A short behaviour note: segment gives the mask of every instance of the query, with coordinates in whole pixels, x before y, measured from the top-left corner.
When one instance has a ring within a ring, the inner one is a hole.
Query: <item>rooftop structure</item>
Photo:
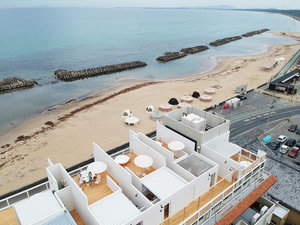
[[[99,145],[93,143],[95,167],[88,165],[68,173],[60,163],[53,164],[49,159],[49,166],[46,170],[49,182],[49,189],[53,192],[61,208],[72,215],[76,223],[108,225],[122,224],[126,225],[179,224],[202,224],[215,223],[228,213],[231,208],[237,205],[236,199],[256,191],[251,199],[257,200],[268,186],[274,184],[275,180],[268,174],[264,172],[266,153],[259,151],[255,154],[228,142],[229,132],[229,122],[220,117],[202,111],[194,108],[190,107],[170,113],[172,117],[186,112],[188,123],[191,114],[196,125],[187,126],[182,120],[166,117],[167,124],[161,124],[157,122],[157,135],[155,141],[141,133],[129,132],[129,148],[109,156]],[[35,194],[34,199],[38,199],[43,203],[47,201]],[[267,181],[268,184],[258,190],[257,187]],[[18,212],[18,203],[12,206],[14,210]],[[23,217],[16,213],[14,218],[18,220]],[[90,182],[94,175],[94,182]],[[196,122],[200,120],[201,126]],[[47,222],[54,218],[48,218]]]

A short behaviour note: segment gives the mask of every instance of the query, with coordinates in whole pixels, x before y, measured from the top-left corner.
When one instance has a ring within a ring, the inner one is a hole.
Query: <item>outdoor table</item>
[[[183,150],[185,147],[184,143],[183,143],[179,141],[173,141],[168,144],[168,148],[173,151],[174,151],[174,152]]]
[[[141,168],[147,168],[151,166],[152,166],[153,162],[153,159],[147,155],[138,155],[134,160],[135,165]]]
[[[130,161],[130,157],[126,155],[118,155],[115,159],[116,162],[122,166],[126,166],[129,162]]]
[[[88,165],[87,170],[88,172],[92,172],[94,174],[98,174],[103,172],[106,171],[107,167],[107,164],[103,162],[99,161],[95,161],[97,162],[94,162]]]
[[[134,124],[139,123],[139,118],[132,116],[133,117],[129,117],[125,119],[125,123],[128,125],[136,125]]]
[[[182,102],[191,103],[193,102],[193,97],[186,95],[182,97],[181,96],[181,100]]]
[[[163,103],[165,104],[161,104],[159,107],[159,110],[164,112],[168,112],[172,110],[172,105],[171,105],[167,103]]]

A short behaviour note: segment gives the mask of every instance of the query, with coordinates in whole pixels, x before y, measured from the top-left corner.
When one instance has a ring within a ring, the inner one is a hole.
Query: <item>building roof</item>
[[[59,212],[63,210],[61,205],[60,205],[55,197],[51,191],[45,191],[47,192],[42,192],[35,195],[23,201],[17,203],[14,207],[17,216],[19,220],[22,225],[33,224],[38,223],[36,222],[41,221],[48,218],[50,219],[56,216],[60,213]]]
[[[76,225],[76,223],[72,217],[68,212],[63,212],[54,218],[50,220],[43,224],[44,225]]]
[[[259,198],[274,184],[275,184],[277,180],[275,176],[271,175],[264,181],[255,189],[247,196],[243,199],[217,222],[216,225],[226,225],[231,224],[244,212]]]
[[[228,141],[222,140],[223,139],[219,139],[217,140],[213,140],[205,144],[205,146],[209,147],[209,148],[218,153],[224,156],[229,158],[237,153],[241,151],[241,147]]]
[[[283,83],[291,79],[297,75],[300,71],[300,69],[297,69],[280,77],[271,82],[272,83],[276,84],[279,83]]]
[[[199,157],[198,157],[193,154],[190,155],[177,163],[179,165],[189,172],[195,176],[199,176],[207,171],[213,167],[214,166],[210,164]]]
[[[131,219],[139,214],[140,214],[140,212],[134,204],[121,192],[117,192],[113,194],[112,194],[92,205],[90,207],[91,210],[96,217],[100,224],[105,225],[116,225],[125,223],[126,221]]]
[[[144,186],[147,188],[155,195],[160,199],[165,199],[165,198],[179,190],[187,184],[187,181],[186,181],[178,175],[166,167],[163,167],[142,178],[141,180]]]

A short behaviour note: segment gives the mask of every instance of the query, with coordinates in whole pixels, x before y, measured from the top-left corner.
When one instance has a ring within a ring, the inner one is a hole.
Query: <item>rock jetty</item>
[[[201,46],[196,46],[188,48],[183,48],[182,47],[181,52],[183,52],[187,54],[194,54],[199,52],[204,51],[210,48],[207,46],[199,45]]]
[[[262,29],[260,30],[254,31],[246,33],[241,36],[245,37],[249,37],[265,32],[270,30],[268,29]]]
[[[230,37],[222,39],[219,39],[215,41],[210,43],[209,45],[214,46],[218,46],[232,42],[238,40],[242,39],[242,36],[233,36],[235,37]]]
[[[71,81],[86,78],[92,77],[119,72],[145,66],[148,65],[144,62],[140,61],[135,61],[133,62],[123,63],[121,64],[109,65],[101,67],[92,68],[74,71],[63,70],[59,70],[55,71],[55,74],[56,78],[65,81]]]
[[[22,78],[14,77],[10,77],[12,78],[7,78],[3,79],[0,83],[0,92],[10,91],[15,89],[26,88],[30,88],[34,86],[38,82],[30,80],[26,80]]]
[[[166,62],[177,59],[187,56],[187,54],[183,52],[167,52],[162,56],[160,56],[156,59],[157,61]]]

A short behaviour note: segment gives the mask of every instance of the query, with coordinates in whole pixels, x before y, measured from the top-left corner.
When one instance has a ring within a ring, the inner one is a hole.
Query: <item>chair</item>
[[[101,175],[97,175],[97,177],[95,183],[95,184],[99,184],[101,180]]]

